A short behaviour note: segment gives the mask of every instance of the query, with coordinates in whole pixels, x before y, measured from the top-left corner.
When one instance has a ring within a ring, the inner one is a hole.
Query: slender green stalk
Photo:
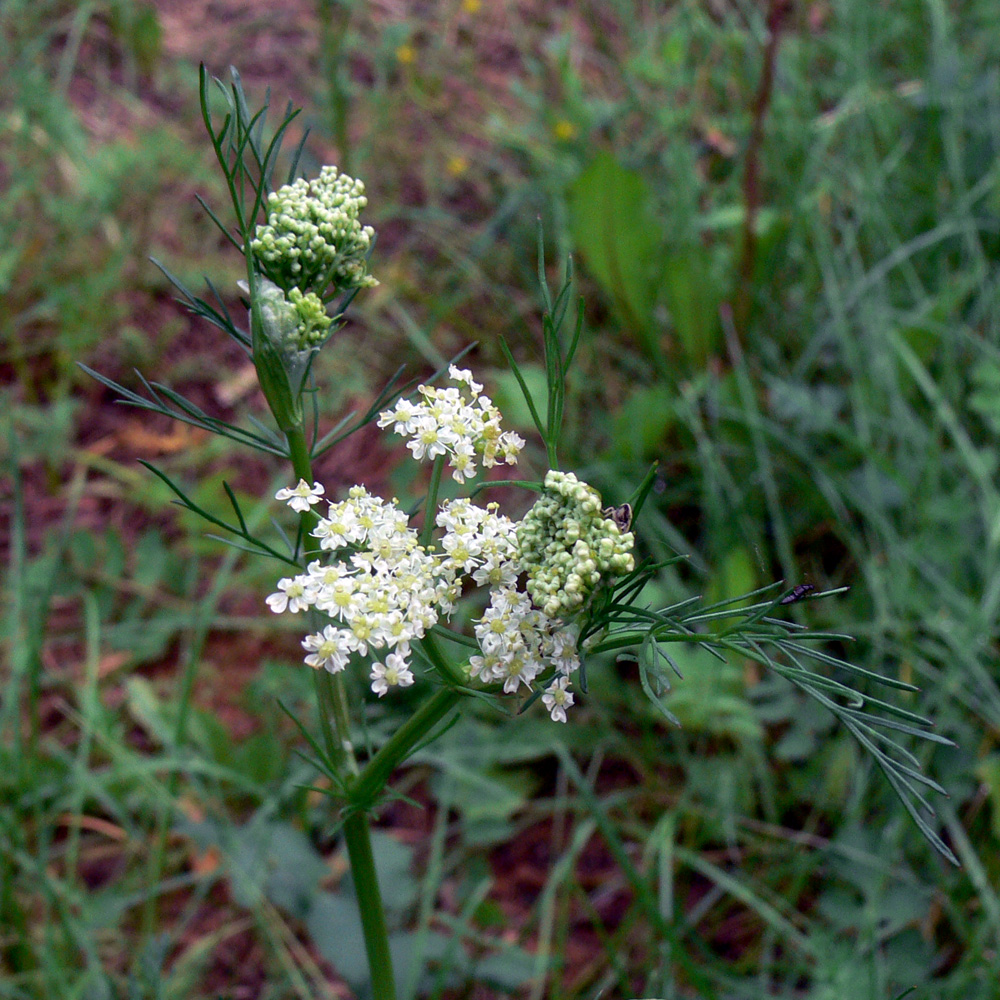
[[[367,763],[350,789],[349,795],[352,802],[357,808],[368,809],[385,786],[395,768],[407,759],[410,753],[457,704],[463,693],[452,688],[441,688],[408,719]]]
[[[461,694],[451,686],[440,690],[403,725],[368,763],[349,789],[350,809],[344,821],[343,827],[360,914],[370,972],[373,997],[377,1000],[395,1000],[396,992],[383,905],[373,857],[367,813],[385,787],[393,772],[459,701]],[[342,767],[357,770],[348,741],[349,727],[346,698],[341,677],[321,670],[316,672],[316,683],[323,736],[329,756]],[[287,433],[290,459],[297,477],[312,483],[311,462],[307,442],[301,428]],[[421,542],[428,545],[433,527],[443,463],[440,456],[434,464],[427,496]],[[434,639],[428,635],[422,643],[425,653],[450,684],[460,684],[462,679],[441,655]],[[303,549],[307,558],[310,554],[309,539],[317,521],[316,513],[309,511],[302,514]]]
[[[286,433],[289,449],[289,454],[295,475],[312,484],[313,478],[310,453],[303,428],[300,427]],[[315,527],[316,515],[311,511],[303,512],[303,518],[312,521],[312,526]]]
[[[374,1000],[395,1000],[396,990],[383,904],[374,861],[367,815],[364,810],[380,793],[391,773],[391,767],[363,808],[348,812],[343,827],[360,914]],[[357,774],[358,768],[350,741],[350,718],[342,677],[317,669],[315,679],[320,726],[328,756],[342,771]],[[294,474],[309,483],[313,482],[310,452],[303,430],[299,428],[286,433]],[[318,550],[311,547],[312,532],[319,518],[311,509],[301,514],[302,547],[306,559]],[[352,789],[351,803],[359,802]]]
[[[429,546],[434,526],[437,501],[444,462],[444,455],[439,455],[434,461],[424,509],[424,521],[420,535],[420,545]]]
[[[363,812],[355,812],[346,817],[343,828],[361,920],[371,979],[371,994],[374,1000],[395,1000],[396,994],[387,927],[372,849],[367,817]]]

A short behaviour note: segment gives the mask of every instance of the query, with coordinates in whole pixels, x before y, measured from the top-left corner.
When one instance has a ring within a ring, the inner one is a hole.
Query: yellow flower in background
[[[472,15],[478,13],[481,8],[481,0],[462,0],[461,7],[464,13]]]
[[[446,171],[448,175],[454,178],[458,178],[466,173],[469,167],[469,161],[465,156],[458,154],[450,156],[446,164]]]
[[[405,65],[412,64],[416,59],[416,52],[412,45],[404,44],[397,47],[395,51],[395,55],[398,62]]]
[[[568,141],[576,137],[577,133],[577,128],[574,123],[566,119],[559,119],[553,127],[553,132],[556,139],[560,141]]]

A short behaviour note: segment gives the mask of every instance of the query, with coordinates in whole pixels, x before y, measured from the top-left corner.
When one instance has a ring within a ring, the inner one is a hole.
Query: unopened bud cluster
[[[373,286],[378,282],[366,272],[366,259],[374,234],[371,226],[362,226],[358,219],[359,213],[367,204],[363,182],[338,173],[335,166],[323,166],[319,177],[308,181],[300,179],[271,193],[267,205],[267,223],[259,226],[251,246],[264,271],[283,288],[294,286],[304,291],[311,289],[323,295],[331,283],[340,290]]]
[[[550,617],[568,617],[580,609],[604,577],[625,575],[635,567],[632,552],[634,537],[630,531],[622,533],[614,520],[603,515],[601,497],[592,487],[579,481],[574,474],[552,470],[546,475],[543,494],[520,523],[517,531],[522,570],[527,574],[526,589],[534,605]]]
[[[259,302],[262,326],[268,338],[277,350],[289,361],[299,360],[296,356],[304,354],[303,364],[311,351],[320,346],[326,339],[333,321],[320,298],[313,292],[303,292],[297,288],[292,288],[286,296],[282,289],[266,278],[261,278],[260,283]],[[245,282],[240,286],[246,288]]]
[[[292,288],[288,294],[288,301],[294,309],[297,319],[295,334],[296,341],[293,345],[299,350],[309,350],[320,345],[326,340],[333,321],[328,314],[322,300],[313,292],[303,292],[297,288]]]

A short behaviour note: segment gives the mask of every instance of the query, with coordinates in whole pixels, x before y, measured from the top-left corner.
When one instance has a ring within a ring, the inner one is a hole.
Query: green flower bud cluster
[[[288,292],[287,300],[294,308],[297,318],[297,322],[294,333],[289,338],[289,345],[297,350],[308,350],[321,345],[327,338],[333,319],[327,313],[326,308],[319,296],[312,292],[303,293],[300,289],[294,287]]]
[[[366,272],[366,259],[374,234],[372,227],[361,225],[357,217],[367,203],[362,182],[339,173],[335,166],[323,166],[319,176],[309,181],[300,179],[271,193],[268,198],[268,223],[258,226],[251,248],[264,271],[277,283],[286,288],[293,285],[303,290],[313,288],[322,295],[331,283],[339,290],[374,286],[378,282]]]
[[[322,300],[313,292],[304,293],[297,288],[292,288],[287,295],[277,285],[265,278],[261,278],[259,288],[259,308],[262,330],[275,350],[288,360],[306,362],[310,351],[320,346],[328,336],[333,320],[328,314]],[[249,290],[245,282],[239,282],[242,290]],[[298,358],[305,351],[306,357]]]
[[[622,533],[614,520],[603,515],[601,498],[598,492],[572,474],[552,470],[546,475],[543,494],[518,525],[517,536],[520,550],[521,570],[527,574],[526,590],[535,606],[549,617],[568,617],[579,610],[604,577],[628,574],[635,567],[632,551],[635,536],[630,532]]]

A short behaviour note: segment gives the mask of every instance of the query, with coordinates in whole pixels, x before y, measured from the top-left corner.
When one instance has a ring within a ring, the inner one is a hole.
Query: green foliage
[[[648,352],[657,352],[653,309],[663,270],[658,236],[649,223],[652,198],[642,175],[619,164],[607,151],[598,154],[569,190],[570,223],[574,241],[605,293],[614,300],[626,325],[635,328]]]

